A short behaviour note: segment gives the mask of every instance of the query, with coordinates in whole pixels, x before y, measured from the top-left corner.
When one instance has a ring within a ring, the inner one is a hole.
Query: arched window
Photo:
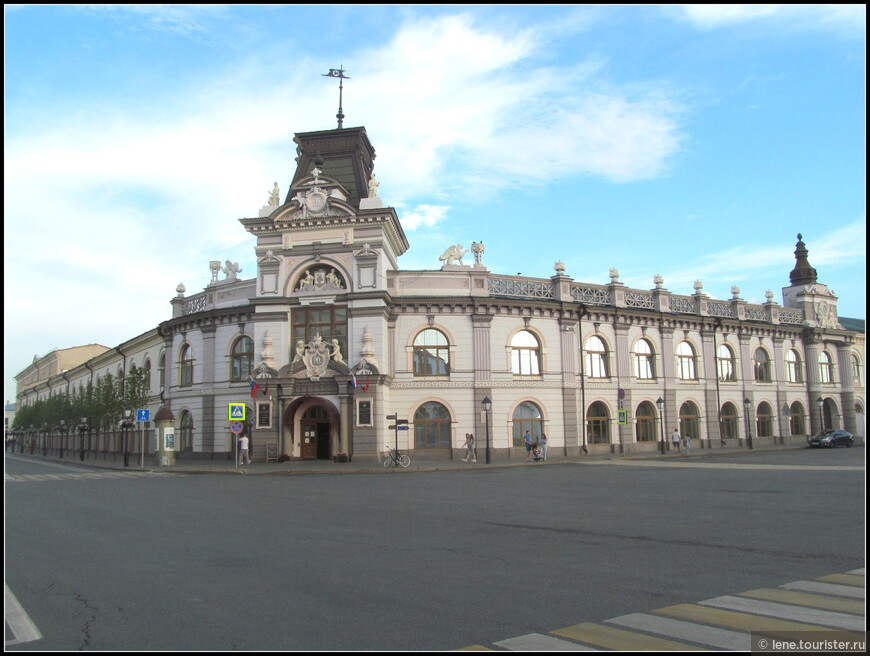
[[[649,341],[645,339],[639,339],[635,345],[635,374],[637,379],[655,379],[654,357],[652,347]]]
[[[680,431],[681,436],[688,436],[695,439],[700,438],[700,419],[698,410],[696,405],[690,401],[686,401],[681,405],[679,413]]]
[[[757,436],[760,437],[769,437],[773,436],[773,417],[771,407],[767,402],[762,402],[758,405],[756,414]]]
[[[182,451],[191,451],[193,448],[193,428],[194,428],[192,415],[189,411],[184,410],[181,415],[179,441],[178,449]]]
[[[677,374],[680,379],[689,380],[693,380],[697,379],[696,366],[696,354],[691,344],[687,341],[683,341],[678,345],[677,354]]]
[[[591,378],[608,378],[607,359],[607,350],[604,342],[599,336],[591,336],[587,342],[585,358],[586,362],[586,375]]]
[[[587,412],[587,440],[589,444],[610,444],[610,436],[609,432],[610,420],[608,409],[606,405],[599,400],[591,404]]]
[[[638,407],[636,411],[636,442],[653,442],[658,440],[657,422],[657,418],[655,406],[648,401],[644,401]]]
[[[540,348],[539,343],[534,334],[527,330],[522,330],[515,334],[511,341],[512,355],[512,371],[514,375],[536,375],[540,374]]]
[[[855,385],[861,386],[861,364],[859,358],[855,354],[851,354],[851,374]]]
[[[413,364],[415,376],[426,376],[449,375],[449,346],[447,338],[441,331],[431,328],[421,331],[414,340],[413,349]]]
[[[150,359],[146,359],[144,364],[145,378],[145,385],[146,391],[150,394],[152,378],[152,367]]]
[[[754,374],[756,382],[772,382],[770,359],[764,348],[757,348],[754,355]]]
[[[159,370],[159,386],[162,391],[165,386],[166,357],[165,352],[161,352],[159,359],[158,372]]]
[[[451,415],[445,406],[437,402],[428,402],[421,405],[414,414],[415,448],[420,449],[451,448]]]
[[[233,343],[231,358],[231,381],[235,382],[248,380],[253,367],[254,349],[254,342],[249,336],[242,336]]]
[[[735,405],[727,401],[722,407],[720,417],[720,430],[722,439],[733,439],[738,437],[738,415]]]
[[[785,361],[786,369],[786,375],[788,382],[797,383],[803,383],[802,366],[802,362],[799,354],[795,349],[791,349],[787,352]]]
[[[839,417],[837,411],[837,407],[834,401],[830,398],[826,398],[823,403],[822,410],[822,429],[833,429],[839,427]]]
[[[179,386],[191,386],[193,383],[193,371],[194,365],[192,351],[191,347],[185,343],[181,350],[179,360]]]
[[[722,343],[717,350],[717,365],[719,381],[732,381],[736,380],[736,365],[734,353],[728,345]]]
[[[833,365],[831,357],[829,353],[825,351],[821,351],[819,355],[819,374],[821,383],[831,383],[833,379]]]
[[[537,441],[542,432],[542,415],[540,410],[534,403],[528,402],[522,402],[516,408],[513,415],[513,447],[519,447],[523,446],[523,436],[527,429],[532,437],[533,441]]]
[[[805,410],[800,402],[795,401],[790,408],[790,427],[791,435],[796,436],[806,435],[805,422]]]

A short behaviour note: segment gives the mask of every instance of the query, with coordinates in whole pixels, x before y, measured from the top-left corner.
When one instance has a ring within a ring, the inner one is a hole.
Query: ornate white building
[[[212,281],[203,291],[187,296],[182,284],[172,302],[172,317],[155,328],[64,372],[22,386],[32,366],[19,375],[19,405],[80,387],[104,374],[123,375],[132,367],[144,367],[151,374],[152,412],[174,429],[178,457],[223,457],[234,448],[227,404],[245,402],[254,457],[330,458],[339,453],[373,459],[396,441],[416,456],[461,454],[465,433],[473,433],[484,446],[489,425],[493,458],[524,457],[521,435],[547,433],[551,456],[655,450],[676,426],[708,449],[752,439],[765,444],[815,432],[820,426],[842,428],[864,437],[864,321],[839,318],[836,295],[818,280],[799,234],[795,266],[779,305],[769,290],[764,305],[747,304],[734,286],[730,301],[711,300],[697,281],[693,296],[672,295],[657,275],[652,289],[627,289],[612,269],[609,284],[575,283],[558,261],[551,279],[495,275],[485,268],[483,243],[447,247],[437,270],[399,270],[398,258],[410,247],[395,210],[381,203],[373,170],[375,154],[363,127],[296,134],[297,168],[282,204],[277,183],[259,216],[239,220],[256,241],[257,272],[254,278],[240,279],[237,263],[211,261]],[[390,431],[388,414],[409,421],[408,431]],[[116,442],[106,437],[103,449],[115,449]],[[483,411],[484,398],[492,401],[489,415]],[[145,450],[154,451],[153,429]],[[252,376],[260,388],[251,396]]]

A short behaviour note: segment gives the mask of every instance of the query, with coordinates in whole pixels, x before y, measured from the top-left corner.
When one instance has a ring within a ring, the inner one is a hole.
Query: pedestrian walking
[[[523,437],[523,443],[525,447],[527,454],[526,461],[530,461],[532,454],[532,439],[528,429]]]
[[[470,457],[473,462],[477,462],[475,447],[475,440],[473,434],[466,433],[466,440],[465,444],[466,448],[466,457],[462,460],[467,463]]]
[[[689,456],[689,452],[691,444],[691,438],[688,434],[686,435],[685,435],[683,439],[685,450],[685,455]]]
[[[547,457],[548,439],[546,435],[542,433],[540,437],[540,442],[541,455],[544,461],[546,461]]]
[[[250,464],[249,445],[249,438],[243,435],[239,440],[239,444],[240,452],[239,460],[240,464],[248,465]]]
[[[672,434],[672,440],[673,448],[675,452],[679,453],[680,449],[681,437],[677,428],[675,428]]]

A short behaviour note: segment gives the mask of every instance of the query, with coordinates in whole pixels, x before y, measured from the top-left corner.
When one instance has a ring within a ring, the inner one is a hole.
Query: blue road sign
[[[146,409],[137,409],[136,414],[136,420],[140,422],[146,422],[150,421],[150,410]]]

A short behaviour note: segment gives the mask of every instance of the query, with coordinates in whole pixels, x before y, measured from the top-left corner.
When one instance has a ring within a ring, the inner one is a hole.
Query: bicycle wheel
[[[394,462],[393,458],[392,458],[391,454],[388,454],[385,459],[383,464],[384,468],[388,468],[392,466]]]
[[[410,464],[410,460],[409,456],[405,454],[401,454],[399,457],[398,462],[402,467],[407,468]]]

